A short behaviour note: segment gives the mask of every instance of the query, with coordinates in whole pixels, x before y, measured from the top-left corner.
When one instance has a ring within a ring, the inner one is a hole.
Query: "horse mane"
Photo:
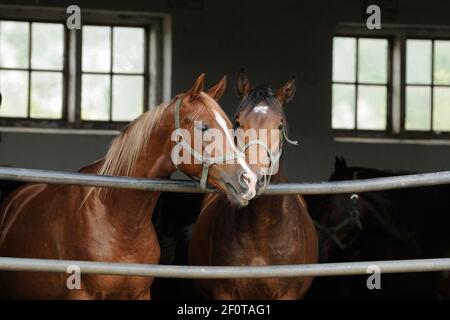
[[[166,108],[170,105],[172,101],[161,104],[144,113],[137,118],[125,127],[119,135],[112,141],[109,149],[104,159],[98,161],[102,163],[97,173],[98,175],[121,176],[132,176],[134,173],[138,156],[148,144],[152,131],[159,125],[162,115]],[[90,196],[94,194],[98,197],[102,195],[106,197],[110,188],[87,187],[87,192],[80,204],[79,209],[80,211]]]
[[[149,110],[141,115],[123,129],[121,133],[113,140],[100,168],[98,174],[102,175],[119,176],[132,176],[134,173],[137,160],[139,155],[148,144],[152,131],[159,125],[163,112],[170,103],[166,102]]]
[[[136,162],[138,156],[147,145],[151,134],[154,128],[160,124],[162,115],[167,107],[176,100],[182,97],[180,93],[170,101],[161,104],[144,113],[137,118],[123,129],[120,135],[113,140],[100,168],[98,174],[102,175],[123,176],[133,176]],[[213,112],[203,106],[206,102],[195,109],[190,115],[191,119],[197,119],[198,115],[206,109],[214,118]],[[227,116],[221,108],[214,108],[225,120]],[[189,130],[194,124],[193,120],[190,125]],[[206,94],[200,98],[205,99]]]

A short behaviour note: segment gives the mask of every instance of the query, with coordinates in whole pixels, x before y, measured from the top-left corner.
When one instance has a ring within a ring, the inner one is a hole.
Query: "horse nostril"
[[[240,174],[239,183],[241,187],[242,187],[244,192],[247,192],[249,190],[250,178],[247,174],[248,173],[244,172]]]

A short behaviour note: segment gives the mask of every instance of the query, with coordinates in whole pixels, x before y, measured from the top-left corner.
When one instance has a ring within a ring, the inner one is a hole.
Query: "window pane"
[[[85,75],[82,76],[82,97],[81,116],[82,120],[109,120],[110,92],[110,77],[107,75]]]
[[[387,100],[387,90],[385,86],[370,86],[360,85],[358,88],[358,125],[358,129],[375,130],[382,130],[386,129],[386,114],[387,108],[386,104]]]
[[[113,57],[113,72],[142,73],[144,72],[144,29],[140,28],[116,27],[113,30],[113,42],[114,46]]]
[[[450,88],[434,88],[434,99],[433,126],[435,131],[450,131]]]
[[[0,70],[0,85],[2,96],[2,104],[0,110],[0,116],[5,117],[27,117],[28,95],[28,72],[22,71],[10,71]]]
[[[434,76],[434,80],[435,84],[443,84],[450,85],[450,41],[435,41],[435,55]]]
[[[407,83],[414,84],[431,84],[431,63],[432,41],[428,40],[407,40],[406,57],[406,77]]]
[[[359,39],[358,68],[358,82],[379,83],[387,83],[387,71],[388,41],[384,39]]]
[[[333,71],[332,75],[333,81],[338,81],[355,82],[355,69],[356,43],[356,39],[347,37],[335,37],[333,40]]]
[[[117,121],[129,121],[134,119],[143,112],[143,76],[113,76],[113,91],[112,120]]]
[[[28,68],[29,40],[29,23],[25,22],[16,22],[2,21],[0,24],[0,67],[19,68]]]
[[[430,130],[431,110],[431,87],[416,87],[408,86],[406,89],[406,115],[405,126],[407,130]]]
[[[31,77],[31,89],[30,112],[30,116],[33,118],[60,119],[62,116],[62,97],[63,93],[62,86],[63,78],[61,73],[53,72],[32,72]]]
[[[82,46],[82,71],[101,72],[110,72],[110,59],[111,41],[110,37],[111,27],[86,26],[82,28],[83,32],[82,37],[83,37]]]
[[[355,86],[353,85],[333,84],[332,121],[332,129],[353,129],[355,126],[354,122],[355,116]]]
[[[63,69],[64,32],[63,24],[39,23],[32,23],[32,58],[31,60],[32,68],[44,69],[61,70]]]

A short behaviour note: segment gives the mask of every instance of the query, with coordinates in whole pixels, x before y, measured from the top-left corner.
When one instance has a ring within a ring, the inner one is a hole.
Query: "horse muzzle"
[[[249,201],[255,197],[256,193],[256,178],[253,174],[243,171],[238,177],[236,181],[227,181],[225,184],[226,193],[228,198],[231,203],[239,207],[243,207],[247,205]]]

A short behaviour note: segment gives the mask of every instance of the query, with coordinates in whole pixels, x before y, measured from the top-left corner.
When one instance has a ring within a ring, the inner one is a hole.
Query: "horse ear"
[[[251,87],[250,82],[244,68],[243,68],[238,72],[236,80],[236,92],[238,96],[242,99],[250,93]]]
[[[222,79],[215,85],[206,91],[206,93],[217,101],[222,97],[225,91],[226,87],[226,76],[224,75]]]
[[[192,87],[187,93],[188,97],[189,95],[191,99],[194,99],[199,96],[202,91],[203,91],[204,87],[205,74],[204,73],[197,77]]]
[[[279,89],[277,91],[276,95],[279,100],[282,104],[290,102],[293,98],[295,94],[296,90],[296,77],[292,76],[288,82],[283,86]]]
[[[342,157],[335,157],[335,171],[338,172],[345,170],[347,167],[346,160]]]

